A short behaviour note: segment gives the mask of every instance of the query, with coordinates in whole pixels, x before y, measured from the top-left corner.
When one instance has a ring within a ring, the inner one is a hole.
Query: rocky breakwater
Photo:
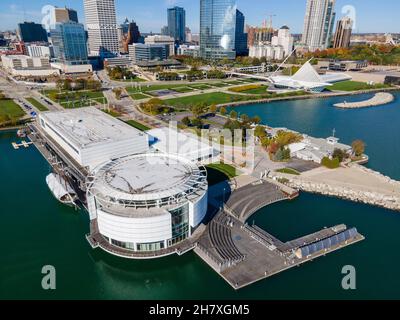
[[[379,173],[364,167],[358,165],[354,165],[346,170],[354,170],[359,174],[366,174],[371,181],[371,186],[358,185],[357,182],[351,181],[348,183],[339,183],[335,181],[320,179],[311,179],[307,177],[297,176],[296,177],[285,174],[276,174],[275,178],[283,182],[290,187],[296,189],[306,192],[335,197],[361,203],[377,206],[396,211],[400,211],[400,182],[392,179]],[[375,181],[379,181],[379,186],[373,187]],[[383,184],[385,187],[381,188]]]
[[[386,92],[381,92],[376,94],[375,95],[375,96],[369,100],[351,103],[346,102],[346,101],[342,103],[334,104],[334,107],[341,108],[353,109],[354,108],[363,108],[377,106],[384,105],[390,103],[395,99],[393,95],[393,94]]]

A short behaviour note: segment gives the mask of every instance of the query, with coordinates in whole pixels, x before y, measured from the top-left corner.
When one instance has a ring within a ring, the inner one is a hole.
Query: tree
[[[266,136],[266,132],[265,127],[259,125],[255,128],[254,135],[257,137],[261,139],[262,138]]]
[[[219,111],[221,115],[226,115],[227,113],[227,111],[225,107],[221,107]]]
[[[202,105],[198,104],[197,104],[192,107],[192,112],[194,116],[198,117],[202,115],[203,113],[204,115],[204,107]]]
[[[236,111],[232,110],[229,115],[229,117],[233,119],[237,119],[238,115],[238,113]]]
[[[119,99],[120,101],[122,94],[122,89],[120,88],[116,88],[114,89],[113,90],[113,91],[118,101]]]
[[[254,116],[251,120],[253,123],[257,125],[261,123],[261,119],[260,117],[256,115],[257,116]]]
[[[214,104],[212,104],[209,108],[209,112],[213,114],[215,114],[217,111],[217,106]]]
[[[352,148],[355,156],[358,157],[364,154],[366,145],[365,144],[362,140],[354,140],[352,144]]]
[[[191,125],[191,121],[189,117],[187,116],[185,117],[181,120],[182,124],[186,125],[184,126],[189,126]]]
[[[249,116],[246,114],[242,114],[240,118],[243,123],[248,123],[250,120]]]
[[[344,150],[336,148],[333,153],[332,156],[332,158],[338,158],[341,163],[342,161],[346,159],[348,155],[347,154]]]

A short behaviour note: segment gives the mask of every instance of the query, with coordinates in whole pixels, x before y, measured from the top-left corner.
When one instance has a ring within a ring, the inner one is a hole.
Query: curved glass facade
[[[237,10],[236,0],[200,0],[200,53],[202,58],[215,60],[227,58],[230,59],[235,59],[235,40],[236,18],[236,8]]]

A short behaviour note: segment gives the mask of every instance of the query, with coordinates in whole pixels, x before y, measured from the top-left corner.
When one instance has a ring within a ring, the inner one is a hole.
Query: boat
[[[26,136],[26,131],[22,129],[21,129],[17,131],[17,136],[21,138],[27,137]]]
[[[56,199],[65,205],[76,206],[76,202],[78,198],[76,193],[69,183],[63,178],[59,175],[55,173],[51,173],[46,177],[46,181],[50,190]]]

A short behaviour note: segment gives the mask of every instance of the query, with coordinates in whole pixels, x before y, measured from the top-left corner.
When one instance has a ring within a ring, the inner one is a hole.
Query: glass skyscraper
[[[235,50],[237,55],[243,56],[248,54],[247,39],[248,41],[247,33],[245,33],[245,18],[244,14],[240,11],[236,9],[236,20],[235,41]]]
[[[87,48],[86,33],[83,25],[78,23],[72,22],[65,22],[63,23],[57,23],[51,31],[51,36],[54,49],[54,55],[57,61],[60,62],[72,65],[87,64],[88,62],[88,55]]]
[[[236,55],[235,49],[236,17],[236,8],[237,10],[236,0],[200,0],[200,54],[202,58],[215,60],[227,58],[230,59],[235,59]]]
[[[168,10],[168,30],[169,36],[173,37],[177,43],[184,43],[186,40],[186,36],[185,32],[186,26],[186,13],[184,9],[184,8],[179,7],[175,6],[176,7],[170,8]]]

